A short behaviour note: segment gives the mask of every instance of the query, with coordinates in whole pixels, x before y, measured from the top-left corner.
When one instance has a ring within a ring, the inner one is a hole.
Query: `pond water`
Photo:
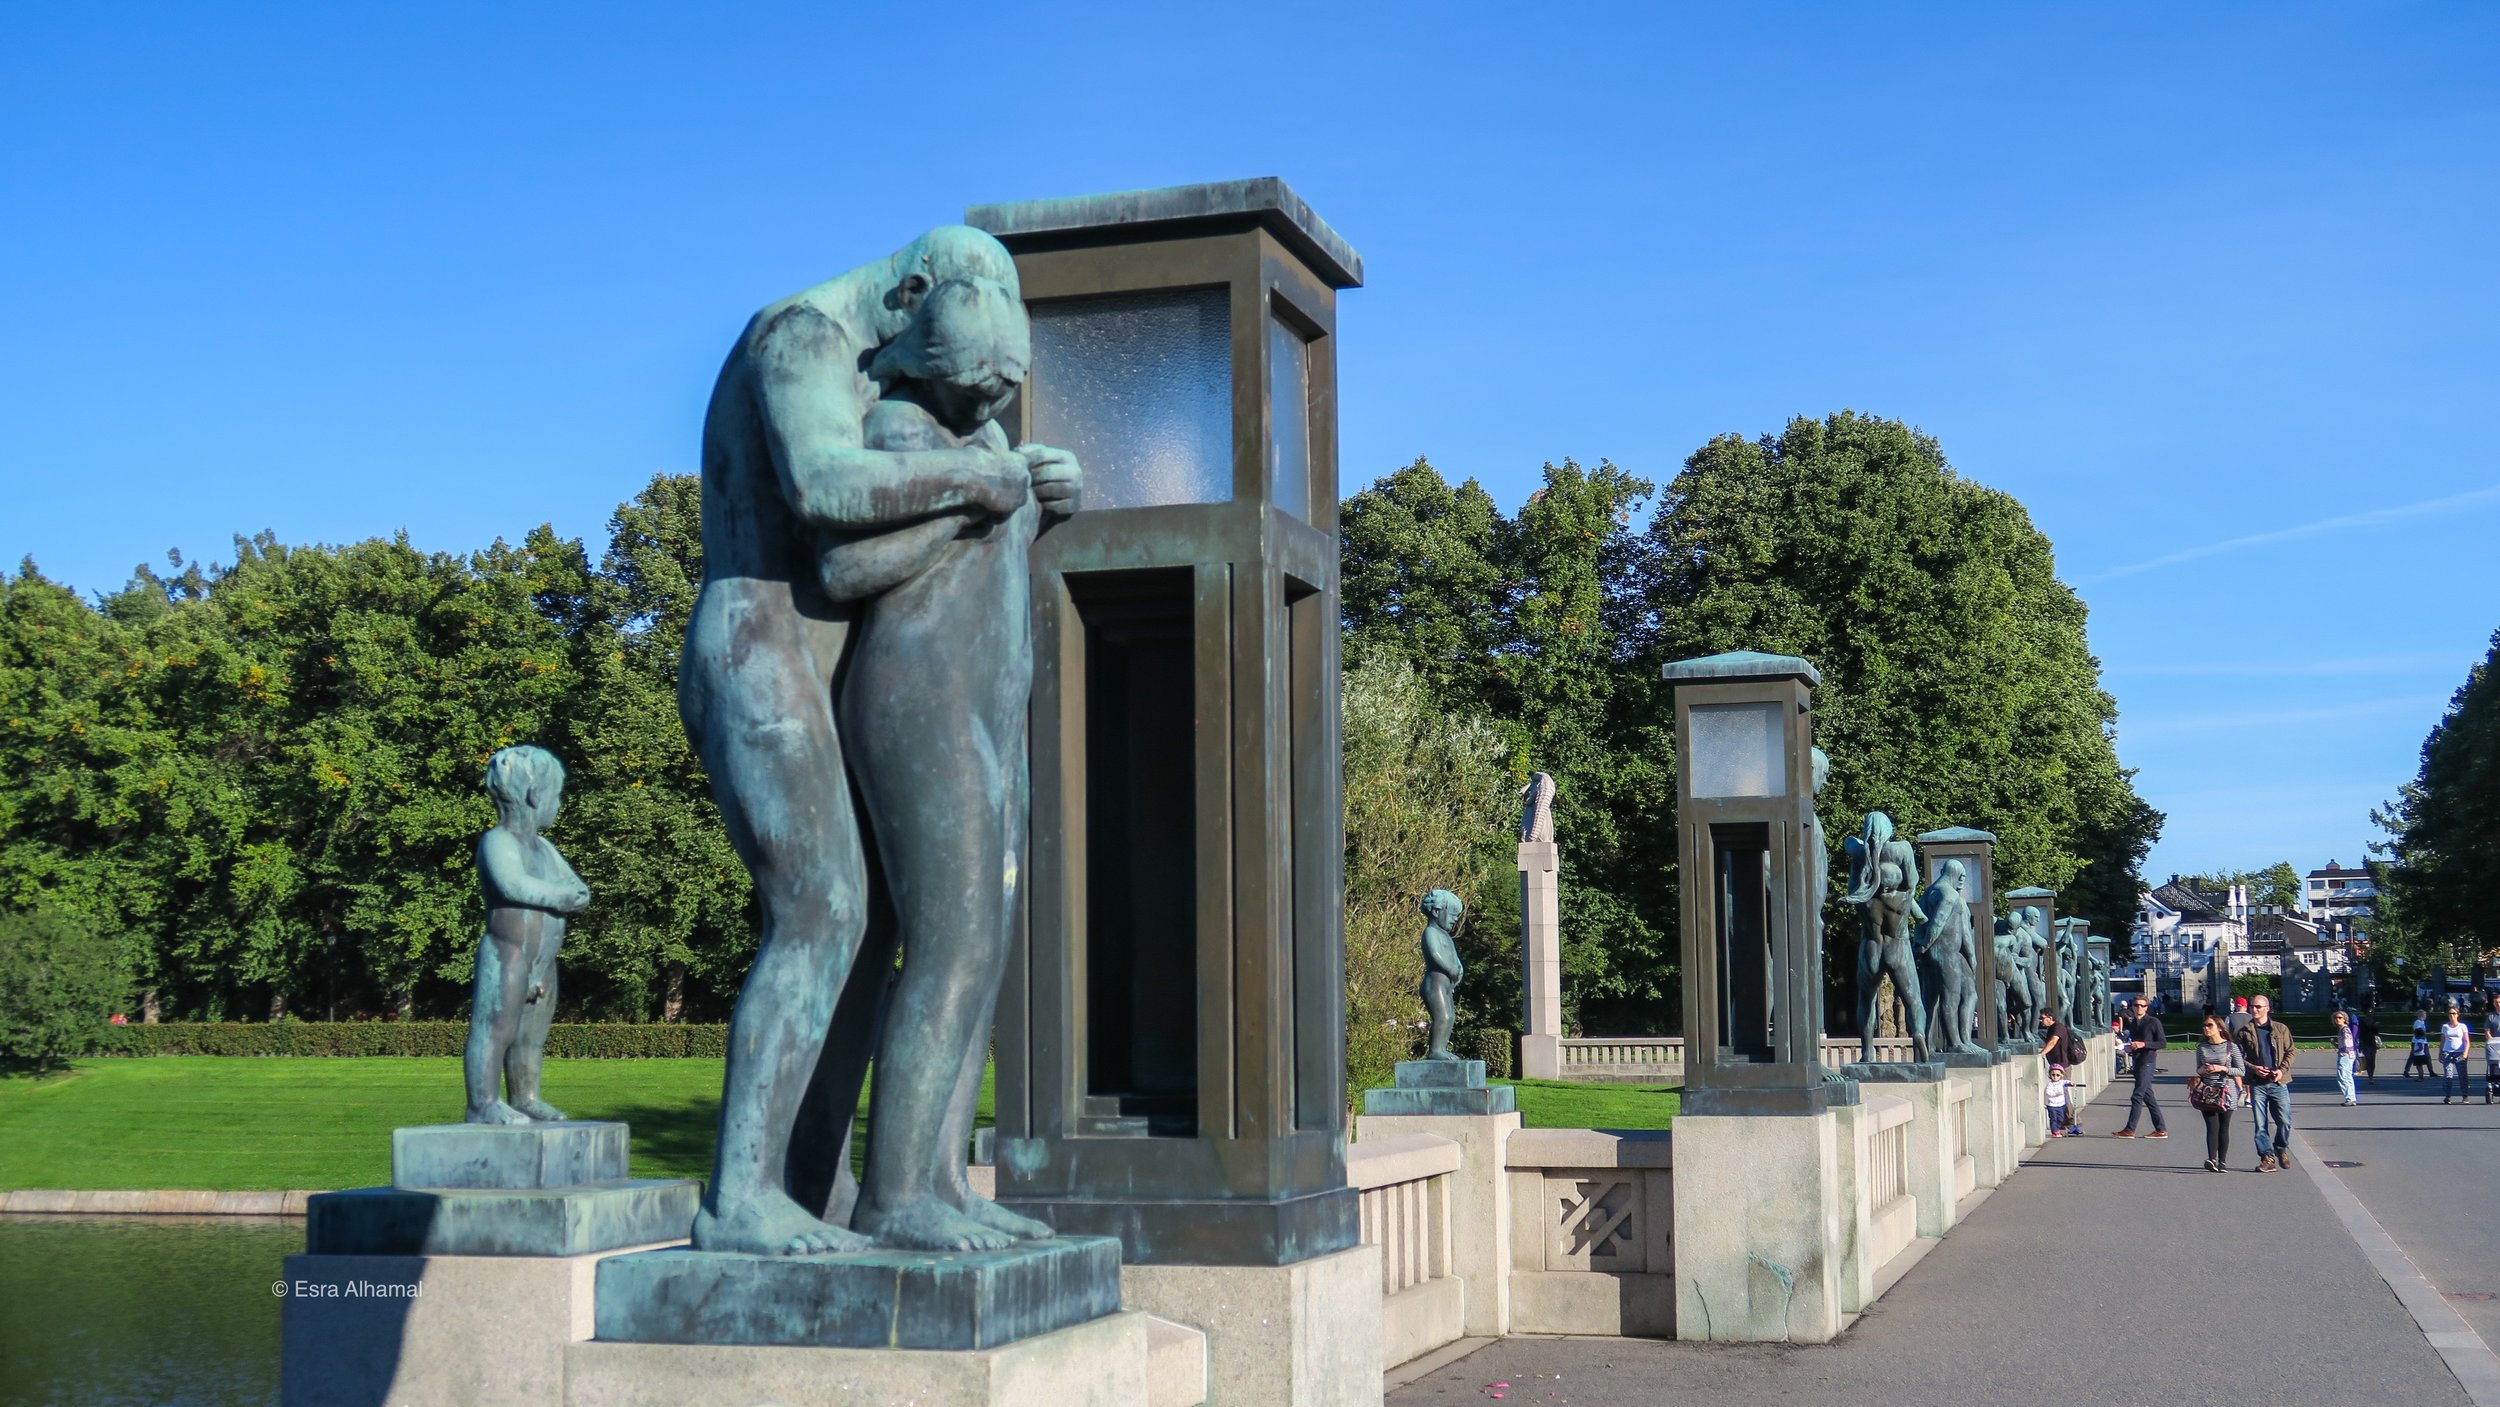
[[[281,1275],[283,1257],[303,1247],[304,1222],[293,1218],[0,1216],[0,1404],[29,1407],[275,1407],[279,1398],[279,1302],[269,1288]]]

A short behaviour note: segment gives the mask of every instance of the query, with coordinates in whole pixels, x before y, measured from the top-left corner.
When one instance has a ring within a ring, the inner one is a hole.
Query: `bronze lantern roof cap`
[[[2031,899],[2054,898],[2057,891],[2045,888],[2033,886],[2014,890],[2005,893],[2001,897],[2008,899]]]
[[[1764,678],[1800,678],[1810,685],[1820,685],[1820,672],[1811,662],[1798,657],[1750,651],[1735,651],[1673,662],[1662,667],[1662,678],[1676,682],[1701,682]]]
[[[1998,839],[1992,832],[1964,826],[1952,826],[1919,834],[1915,839],[1920,843],[1962,843],[1983,842],[1993,845]]]
[[[975,205],[966,211],[965,223],[994,235],[1013,252],[1039,251],[1108,241],[1129,242],[1258,227],[1270,231],[1334,289],[1360,287],[1364,280],[1361,256],[1279,178],[1269,177],[1082,196]]]

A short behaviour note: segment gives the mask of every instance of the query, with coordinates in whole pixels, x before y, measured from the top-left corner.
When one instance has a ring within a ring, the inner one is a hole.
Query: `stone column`
[[[1560,1041],[1563,1036],[1558,894],[1558,845],[1551,840],[1521,842],[1516,849],[1521,889],[1523,988],[1520,1073],[1524,1078],[1557,1079],[1562,1075]]]
[[[1685,1116],[1675,1121],[1673,1178],[1676,1336],[1679,1340],[1822,1343],[1839,1335],[1845,1313],[1841,1272],[1850,1248],[1842,1237],[1850,1196],[1840,1184],[1839,1119],[1829,1109],[1819,1114],[1781,1117]]]

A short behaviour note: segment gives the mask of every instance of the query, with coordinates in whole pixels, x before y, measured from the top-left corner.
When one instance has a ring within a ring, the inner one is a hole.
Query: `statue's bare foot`
[[[498,1125],[525,1125],[531,1122],[531,1117],[498,1098],[486,1106],[469,1108],[465,1122]]]
[[[969,1194],[962,1209],[965,1216],[984,1226],[1019,1240],[1049,1239],[1057,1235],[1053,1228],[1037,1220],[1014,1213],[991,1200],[975,1194]]]
[[[1012,1233],[992,1227],[947,1205],[935,1196],[923,1196],[882,1212],[863,1205],[855,1215],[855,1225],[879,1245],[896,1248],[932,1251],[968,1251],[1005,1249],[1017,1239]]]
[[[514,1107],[532,1121],[545,1122],[566,1121],[567,1115],[533,1095],[517,1102]]]
[[[770,1255],[814,1255],[866,1250],[873,1244],[867,1237],[823,1222],[805,1212],[784,1193],[774,1190],[760,1193],[717,1215],[708,1207],[699,1210],[692,1232],[693,1246],[703,1251]]]

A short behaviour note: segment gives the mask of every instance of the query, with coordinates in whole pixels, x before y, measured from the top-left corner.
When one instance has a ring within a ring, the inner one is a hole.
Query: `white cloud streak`
[[[2389,698],[2336,706],[2272,711],[2240,710],[2129,721],[2123,714],[2118,731],[2122,747],[2130,739],[2210,730],[2261,728],[2338,721],[2398,712],[2423,714],[2426,727],[2444,713],[2450,697],[2443,694]]]
[[[2183,661],[2105,664],[2103,673],[2113,675],[2176,677],[2279,677],[2380,676],[2453,670],[2461,678],[2474,661],[2469,657],[2438,653],[2415,653],[2314,660],[2295,657],[2275,660],[2221,661]]]
[[[2382,526],[2444,512],[2500,505],[2500,484],[2462,494],[2410,504],[2374,509],[2265,532],[2208,543],[2100,572],[2093,580],[2110,580],[2247,549]]]

